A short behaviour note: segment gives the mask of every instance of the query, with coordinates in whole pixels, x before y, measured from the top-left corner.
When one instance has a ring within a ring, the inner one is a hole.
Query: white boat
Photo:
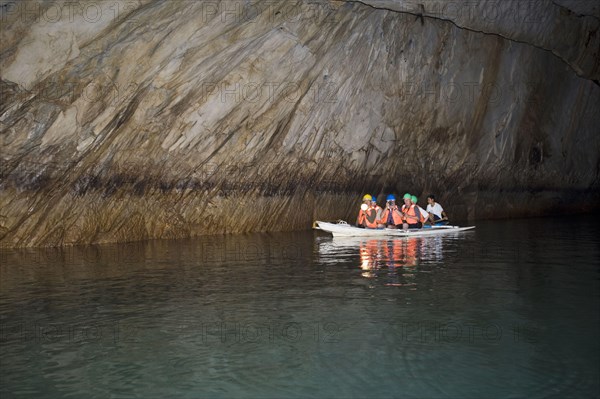
[[[411,237],[432,236],[460,232],[474,229],[475,226],[462,227],[445,225],[446,226],[435,226],[418,229],[411,229],[407,230],[386,228],[376,229],[360,228],[350,225],[343,221],[336,223],[317,221],[312,225],[315,229],[324,231],[330,233],[335,237]]]

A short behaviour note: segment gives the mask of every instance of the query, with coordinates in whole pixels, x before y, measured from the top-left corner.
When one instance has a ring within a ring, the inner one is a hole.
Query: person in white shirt
[[[432,224],[446,224],[448,219],[447,215],[443,208],[440,204],[435,202],[435,196],[432,194],[430,194],[427,199],[428,204],[426,210],[429,214],[429,222]]]

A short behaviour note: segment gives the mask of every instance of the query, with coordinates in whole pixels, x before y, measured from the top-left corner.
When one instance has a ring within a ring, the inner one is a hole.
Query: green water
[[[2,250],[0,272],[0,394],[1,398],[233,398],[348,398],[357,397],[380,398],[588,398],[600,396],[600,289],[600,225],[587,217],[566,223],[566,219],[537,219],[478,223],[475,231],[450,236],[391,240],[335,240],[319,232],[260,234],[63,249]]]

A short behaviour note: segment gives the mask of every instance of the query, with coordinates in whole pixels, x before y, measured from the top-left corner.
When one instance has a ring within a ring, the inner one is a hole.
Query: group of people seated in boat
[[[429,195],[427,199],[428,204],[426,210],[422,208],[417,204],[418,200],[416,196],[406,193],[403,197],[404,204],[400,207],[396,204],[396,198],[392,193],[386,197],[386,207],[383,209],[377,204],[376,197],[366,194],[363,197],[363,202],[357,218],[356,226],[366,228],[392,228],[413,229],[421,228],[425,225],[439,225],[446,224],[448,219],[446,213],[440,204],[436,202],[433,194]]]

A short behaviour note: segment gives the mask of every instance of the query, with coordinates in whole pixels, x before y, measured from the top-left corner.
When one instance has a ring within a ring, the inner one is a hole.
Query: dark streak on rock
[[[135,183],[132,188],[133,193],[137,196],[143,196],[146,190],[146,186],[148,185],[148,181],[144,179],[136,182]]]
[[[99,178],[95,175],[86,174],[86,175],[81,176],[75,181],[73,189],[74,193],[78,196],[82,196],[86,194],[89,190],[95,190],[99,189],[101,183]]]

